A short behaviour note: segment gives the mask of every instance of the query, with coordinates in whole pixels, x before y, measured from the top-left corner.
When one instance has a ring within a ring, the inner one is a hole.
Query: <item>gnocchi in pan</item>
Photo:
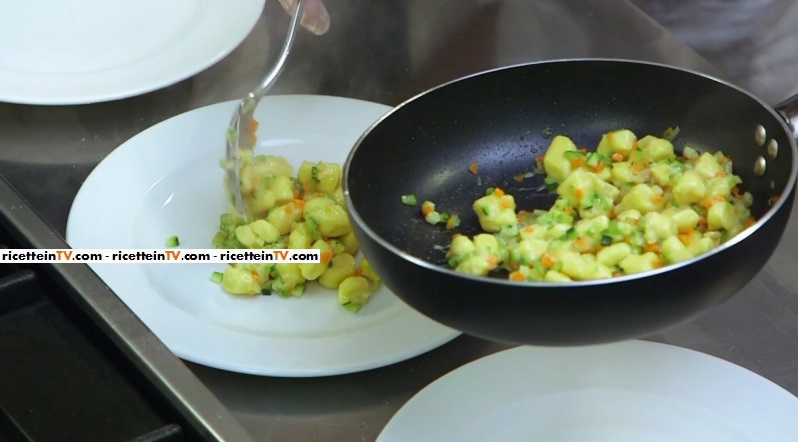
[[[550,210],[518,210],[514,197],[497,188],[488,188],[485,195],[474,201],[473,208],[483,232],[472,237],[455,233],[446,256],[449,267],[470,275],[486,276],[502,270],[513,281],[546,281],[557,282],[606,278],[646,271],[699,256],[719,246],[754,222],[749,209],[753,200],[751,194],[740,190],[742,179],[734,174],[732,161],[721,152],[700,152],[688,146],[679,156],[668,137],[645,136],[639,139],[632,131],[623,129],[605,133],[594,152],[578,148],[570,138],[561,134],[553,138],[544,156],[536,160],[546,174],[545,182],[558,196]]]

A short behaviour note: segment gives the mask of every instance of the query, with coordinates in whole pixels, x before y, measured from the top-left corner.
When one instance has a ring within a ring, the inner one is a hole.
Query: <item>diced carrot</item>
[[[731,190],[732,193],[734,197],[740,196],[740,191],[738,187],[736,186],[734,186]]]
[[[662,200],[662,195],[658,194],[653,194],[651,198],[653,202],[658,202]]]
[[[522,210],[518,212],[516,217],[519,222],[521,222],[525,221],[526,217],[526,211],[525,211]]]
[[[321,252],[320,257],[320,262],[322,263],[326,263],[331,259],[332,255],[332,251],[326,250],[325,250]]]
[[[427,204],[426,202],[422,204],[421,209],[422,214],[425,216],[432,212],[434,210],[432,206],[433,205]]]
[[[585,162],[585,159],[582,157],[578,157],[571,160],[571,164],[574,168],[582,166]]]
[[[705,199],[702,203],[703,206],[708,209],[710,208],[716,203],[723,201],[725,198],[721,196],[713,196],[715,197],[710,197]]]
[[[525,174],[524,173],[520,173],[515,175],[514,174],[513,179],[517,182],[521,182],[524,180],[525,176]]]
[[[304,200],[295,198],[294,200],[294,204],[298,207],[297,208],[301,209],[304,207],[305,203],[305,201]]]
[[[285,213],[291,213],[293,209],[294,205],[294,204],[291,203],[284,205],[284,209]]]
[[[529,226],[525,226],[523,230],[527,233],[530,234],[534,232],[535,228],[533,225],[527,225]]]
[[[573,208],[571,206],[567,206],[563,211],[569,216],[573,214]]]
[[[494,195],[500,198],[504,196],[505,194],[505,192],[501,189],[497,187],[495,187],[493,193]]]
[[[553,267],[556,263],[556,259],[547,253],[544,253],[541,257],[541,264],[545,267],[549,268]]]
[[[679,236],[678,237],[684,245],[689,246],[692,237],[691,233],[681,233],[677,235]]]
[[[583,192],[581,188],[580,187],[576,187],[574,190],[574,197],[578,199],[581,199],[583,196]]]
[[[526,279],[524,275],[519,271],[513,271],[509,276],[511,280],[516,281],[522,281]]]
[[[478,166],[476,161],[472,161],[468,167],[468,171],[471,173],[476,175],[478,171]]]
[[[511,200],[508,198],[503,198],[502,197],[501,202],[502,207],[506,208],[510,208],[511,206]]]
[[[775,204],[779,199],[779,195],[775,195],[771,197],[771,204]]]
[[[604,163],[600,162],[593,168],[598,172],[600,172],[605,168]]]
[[[613,161],[618,162],[624,161],[623,160],[623,155],[617,152],[614,152],[611,157]]]
[[[487,261],[489,265],[493,266],[497,265],[498,261],[498,257],[494,254],[489,254],[487,258]]]
[[[684,234],[691,235],[693,231],[693,228],[689,227],[685,228],[679,228],[678,231],[680,234]]]
[[[632,144],[632,149],[636,149],[637,148],[639,144],[638,140],[635,140]]]
[[[253,118],[254,119],[249,119],[246,123],[245,129],[248,134],[252,134],[256,132],[259,125],[258,121]]]
[[[660,248],[659,244],[655,243],[651,244],[647,244],[644,248],[645,252],[650,252],[659,253],[661,249]]]
[[[310,193],[311,191],[311,187],[309,183],[304,183],[302,184],[303,188],[303,191],[306,193]]]
[[[360,276],[362,273],[362,269],[359,267],[357,267],[354,272],[353,275],[354,276]]]
[[[655,268],[658,268],[663,266],[663,262],[659,257],[652,262],[652,266]]]
[[[749,227],[755,223],[755,219],[753,216],[749,216],[745,221],[745,226],[748,227]]]
[[[613,136],[612,132],[608,132],[606,135],[607,141],[612,141]]]
[[[716,172],[715,177],[722,177],[726,176],[726,175],[725,171],[721,170],[720,170]]]
[[[250,271],[251,276],[257,281],[260,280],[260,273],[256,270],[254,269]]]

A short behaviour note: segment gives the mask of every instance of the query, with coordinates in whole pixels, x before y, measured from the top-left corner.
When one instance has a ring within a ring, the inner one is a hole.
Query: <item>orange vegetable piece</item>
[[[469,166],[468,169],[469,172],[476,175],[478,171],[478,166],[476,161],[472,161]]]
[[[248,120],[245,127],[246,133],[252,135],[256,132],[259,125],[258,121],[253,118],[253,119]]]
[[[541,264],[546,267],[549,268],[553,267],[556,263],[556,259],[547,253],[544,253],[541,258]]]
[[[644,248],[645,252],[650,252],[659,253],[661,249],[659,245],[660,244],[654,243],[652,244],[647,244]]]

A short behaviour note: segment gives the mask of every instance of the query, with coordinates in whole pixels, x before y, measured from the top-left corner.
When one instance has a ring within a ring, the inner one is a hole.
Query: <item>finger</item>
[[[304,0],[304,6],[302,16],[300,20],[301,26],[313,33],[317,35],[323,35],[328,31],[330,24],[330,17],[322,0]],[[280,4],[289,14],[293,13],[296,4],[296,0],[279,0]]]

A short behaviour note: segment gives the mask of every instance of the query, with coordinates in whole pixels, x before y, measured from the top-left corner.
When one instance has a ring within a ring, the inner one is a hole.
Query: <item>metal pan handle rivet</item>
[[[776,158],[778,154],[778,143],[775,139],[771,139],[768,145],[767,149],[768,155],[769,155],[771,159],[776,159]]]
[[[754,165],[754,171],[755,175],[760,177],[763,176],[766,170],[766,161],[764,157],[760,156],[761,157],[758,157]]]
[[[755,132],[755,140],[759,147],[765,146],[764,145],[766,140],[766,136],[767,136],[765,128],[761,125],[757,125]]]

